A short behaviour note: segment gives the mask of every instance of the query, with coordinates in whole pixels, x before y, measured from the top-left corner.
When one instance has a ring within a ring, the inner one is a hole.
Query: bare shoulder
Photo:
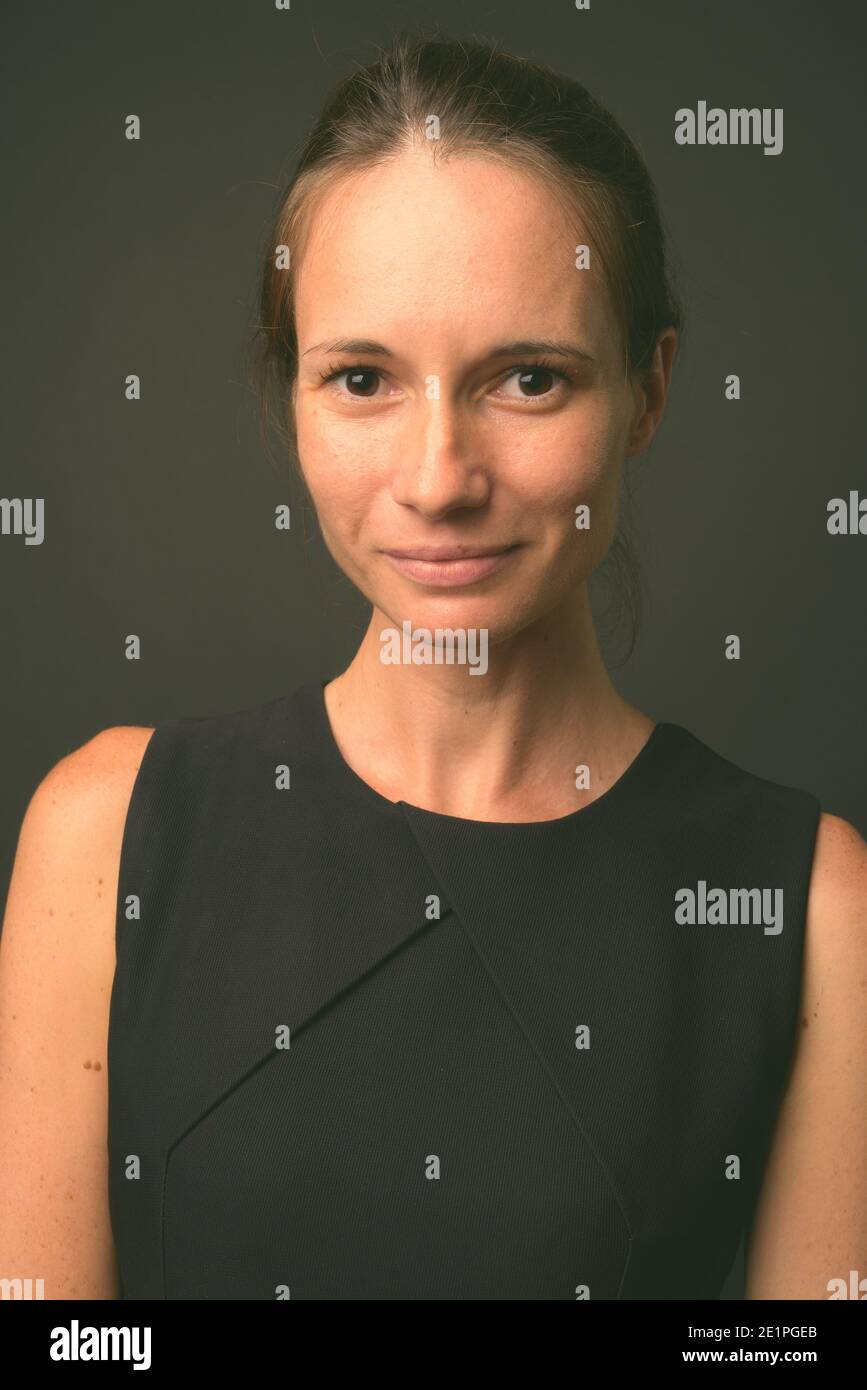
[[[856,828],[840,817],[822,814],[817,833],[806,915],[798,1036],[766,1168],[747,1260],[747,1297],[759,1299],[847,1297],[838,1290],[850,1287],[852,1270],[867,1281],[867,1098],[862,1081],[867,1065],[867,843]]]
[[[852,824],[841,818],[824,812],[820,818],[817,836],[810,893],[811,899],[830,901],[833,897],[853,892],[857,895],[864,888],[864,876],[867,871],[867,842]]]
[[[856,828],[843,819],[823,812],[818,827],[807,905],[804,959],[804,1003],[818,1009],[820,994],[826,1020],[831,1010],[846,1009],[859,1000],[867,1015],[867,843]],[[802,1025],[809,1027],[811,1014],[805,1009],[802,1013]]]
[[[119,852],[132,789],[153,729],[119,725],[105,729],[57,762],[41,780],[27,805],[18,840],[2,938],[8,941],[7,932],[17,939],[29,921],[31,928],[39,926],[40,916],[34,909],[41,894],[62,904],[66,893],[89,884],[95,889],[108,889],[110,876],[119,868]],[[84,906],[78,898],[68,903],[70,909]],[[55,917],[54,907],[46,901],[47,916]],[[105,895],[100,890],[93,901],[102,900]],[[82,918],[79,929],[87,924]]]
[[[104,730],[58,761],[39,782],[26,808],[19,835],[1,941],[9,933],[18,936],[29,918],[31,931],[40,918],[22,910],[41,893],[62,899],[65,893],[79,891],[89,885],[99,892],[98,902],[119,867],[120,846],[132,789],[153,729],[117,725]],[[54,917],[54,908],[46,904],[47,915]],[[86,930],[86,918],[78,922],[79,929]],[[81,908],[84,904],[77,898],[74,906]]]
[[[35,788],[21,825],[0,940],[0,1169],[0,1275],[8,1279],[43,1278],[45,1298],[117,1298],[117,1284],[107,1198],[107,1037],[115,957],[116,904],[120,853],[130,796],[152,729],[122,726],[105,729],[55,764]]]
[[[89,804],[96,808],[100,802],[109,810],[113,799],[123,796],[126,789],[131,790],[145,750],[154,729],[135,726],[113,726],[100,731],[85,743],[62,758],[53,766],[38,785],[28,808],[46,814],[48,806],[72,801],[83,806]]]

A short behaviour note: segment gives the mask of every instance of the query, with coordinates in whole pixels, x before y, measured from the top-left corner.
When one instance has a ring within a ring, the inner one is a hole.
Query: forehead
[[[295,309],[299,348],[326,336],[382,336],[389,331],[454,337],[482,330],[486,337],[581,332],[598,345],[611,328],[607,298],[599,271],[575,268],[576,246],[589,239],[580,219],[569,214],[543,181],[527,172],[491,159],[459,156],[436,162],[423,146],[370,170],[343,177],[316,198],[296,279]]]

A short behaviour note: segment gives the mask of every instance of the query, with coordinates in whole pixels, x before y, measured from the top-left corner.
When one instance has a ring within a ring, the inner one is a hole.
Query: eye
[[[572,384],[569,375],[545,363],[525,363],[511,369],[503,383],[516,381],[522,390],[520,395],[507,397],[511,399],[544,399],[561,395],[563,387],[567,387]]]
[[[358,399],[373,399],[376,394],[376,385],[381,373],[376,369],[355,364],[348,367],[336,367],[330,366],[319,374],[322,381],[327,384],[333,382],[342,377],[348,378],[348,389],[336,391],[338,395],[346,394]]]

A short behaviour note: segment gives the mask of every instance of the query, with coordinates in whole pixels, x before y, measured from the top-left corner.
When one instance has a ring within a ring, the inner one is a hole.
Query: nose
[[[396,502],[413,508],[430,520],[435,520],[460,507],[481,507],[487,502],[491,488],[489,472],[478,448],[478,438],[458,406],[442,398],[434,400],[424,398],[417,403],[417,414],[395,442],[399,457],[392,474],[391,491]]]

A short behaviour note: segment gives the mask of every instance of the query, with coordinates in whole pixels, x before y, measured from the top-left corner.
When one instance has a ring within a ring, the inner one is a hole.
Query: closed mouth
[[[383,552],[396,558],[408,559],[434,563],[444,563],[452,561],[463,561],[488,557],[505,553],[516,547],[512,545],[486,546],[469,546],[436,546],[405,549],[387,549]]]

